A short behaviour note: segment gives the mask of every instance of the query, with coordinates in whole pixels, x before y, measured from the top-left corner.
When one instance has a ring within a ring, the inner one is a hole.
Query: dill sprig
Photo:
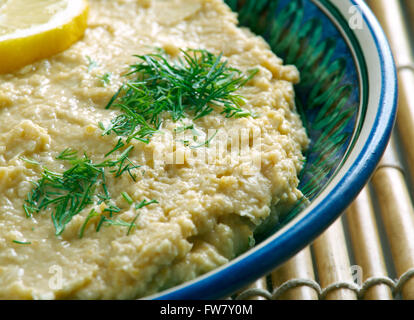
[[[191,49],[182,51],[183,57],[172,61],[163,53],[143,55],[136,55],[140,62],[131,66],[131,71],[125,76],[134,77],[123,84],[110,100],[106,108],[114,107],[119,109],[122,113],[112,120],[106,129],[102,123],[98,124],[103,131],[103,135],[114,133],[119,136],[127,137],[127,143],[134,139],[148,143],[150,137],[158,131],[163,121],[163,113],[169,113],[173,121],[177,121],[189,115],[195,120],[207,115],[216,109],[227,118],[234,117],[245,117],[252,114],[240,108],[246,100],[235,92],[243,86],[256,74],[258,70],[250,70],[247,75],[235,68],[228,66],[227,61],[223,61],[222,53],[217,56],[205,50],[198,50]]]
[[[122,197],[128,202],[128,204],[132,205],[133,204],[133,200],[132,199],[127,192],[121,192]]]
[[[109,168],[109,172],[118,177],[127,171],[134,181],[136,176],[131,171],[139,166],[134,164],[129,158],[129,154],[132,150],[134,146],[130,146],[115,160],[108,159],[100,163],[93,163],[86,154],[79,158],[77,151],[68,148],[59,154],[55,159],[69,162],[72,166],[62,173],[43,168],[42,177],[36,182],[32,182],[34,187],[27,197],[23,206],[25,212],[28,217],[52,207],[51,217],[56,231],[56,235],[60,235],[72,218],[81,212],[88,206],[94,204],[98,205],[104,202],[108,204],[111,198],[109,194],[106,182],[105,168]],[[114,212],[119,212],[120,209],[110,204],[106,211],[109,212],[111,217]],[[91,211],[90,215],[94,213]],[[89,220],[90,216],[86,219]]]
[[[25,212],[30,216],[48,208],[53,207],[51,216],[56,231],[56,235],[60,235],[64,231],[65,227],[72,219],[76,215],[89,205],[94,203],[93,199],[95,194],[96,188],[100,184],[102,188],[102,193],[101,198],[105,199],[109,197],[105,183],[104,169],[95,165],[85,154],[83,158],[79,158],[76,151],[70,149],[66,149],[55,158],[59,160],[69,161],[73,166],[62,173],[54,172],[44,168],[41,179],[37,182],[33,182],[34,188],[28,195],[24,205]]]
[[[33,244],[29,241],[26,241],[12,240],[13,243],[24,245],[28,245]]]
[[[209,147],[211,142],[217,134],[218,132],[218,130],[216,130],[214,134],[208,139],[204,142],[194,146],[190,146],[190,149],[195,149],[200,147],[203,146]]]
[[[127,235],[129,235],[133,229],[134,228],[136,227],[136,221],[140,214],[140,212],[139,211],[131,222],[127,222],[123,220],[119,219],[111,219],[104,215],[101,215],[101,216],[96,229],[96,232],[99,232],[104,223],[108,224],[108,225],[112,226],[128,227],[127,231]],[[144,200],[139,203],[135,204],[135,208],[137,211],[142,208],[149,205],[154,203],[158,203],[158,201],[154,200],[149,201],[145,200]],[[130,204],[134,203],[127,193],[123,192],[121,196],[129,198],[127,199],[128,203]],[[93,212],[91,212],[88,216],[87,220],[89,220],[90,216],[94,216],[97,214]],[[81,228],[84,229],[88,221],[85,221],[85,225]],[[83,235],[83,229],[81,232],[82,232]]]
[[[98,77],[101,82],[102,85],[105,86],[109,85],[111,81],[112,75],[110,72],[106,72],[106,73],[99,77]]]
[[[100,66],[99,65],[99,64],[89,56],[86,56],[86,58],[88,61],[88,71],[89,73],[94,69]]]
[[[148,201],[144,199],[144,200],[139,203],[135,205],[135,209],[138,210],[144,207],[154,203],[159,203],[157,202],[159,201],[155,200]],[[138,218],[140,214],[140,212],[139,211],[132,221],[129,226],[127,233],[127,235],[129,235],[133,228],[136,226],[135,223]]]

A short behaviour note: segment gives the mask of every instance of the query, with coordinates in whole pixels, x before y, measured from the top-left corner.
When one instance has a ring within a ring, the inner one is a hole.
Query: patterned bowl
[[[256,235],[257,241],[253,248],[224,266],[184,284],[149,297],[155,299],[218,299],[233,293],[281,264],[307,245],[328,227],[353,200],[366,183],[373,172],[387,144],[395,120],[397,90],[396,75],[391,52],[384,34],[375,18],[363,0],[226,0],[229,6],[238,13],[240,23],[266,39],[275,53],[284,59],[284,63],[296,65],[301,73],[301,82],[296,86],[297,106],[312,142],[306,155],[307,161],[300,177],[301,181],[300,188],[310,203],[300,202],[274,226],[265,232]]]

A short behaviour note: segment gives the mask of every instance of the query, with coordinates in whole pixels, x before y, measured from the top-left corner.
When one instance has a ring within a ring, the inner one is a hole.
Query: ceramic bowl
[[[228,5],[239,14],[240,25],[249,27],[255,33],[264,37],[276,54],[284,59],[284,64],[295,64],[301,73],[301,82],[296,87],[296,100],[297,106],[312,142],[306,154],[307,161],[300,175],[300,188],[311,203],[299,202],[293,210],[281,218],[277,225],[263,233],[256,235],[257,242],[254,247],[229,263],[196,279],[150,297],[156,299],[216,299],[226,297],[274,269],[307,245],[327,228],[353,200],[366,183],[373,172],[387,144],[395,120],[397,89],[396,74],[391,52],[385,36],[378,22],[363,0],[227,0]]]

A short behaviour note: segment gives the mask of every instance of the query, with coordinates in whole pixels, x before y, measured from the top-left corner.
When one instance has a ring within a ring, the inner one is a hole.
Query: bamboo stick
[[[411,181],[414,181],[414,148],[411,147],[414,140],[414,97],[413,93],[414,81],[414,62],[412,40],[412,34],[409,28],[410,26],[405,15],[405,8],[402,4],[404,4],[411,8],[411,19],[414,19],[414,4],[412,0],[403,1],[395,0],[370,0],[369,4],[373,10],[381,24],[387,36],[393,52],[395,61],[398,69],[399,93],[399,105],[397,113],[397,128],[400,134],[401,140],[407,160],[407,162],[411,176]]]
[[[402,3],[403,10],[407,12],[407,15],[409,19],[409,28],[411,31],[411,33],[414,29],[414,20],[413,22],[414,16],[414,2],[411,0],[404,0]]]
[[[390,165],[383,159],[379,167],[373,177],[372,182],[374,188],[377,196],[382,218],[390,245],[394,263],[397,273],[399,277],[408,270],[414,267],[414,209],[404,178],[402,171],[393,164]],[[403,298],[411,300],[414,299],[414,278],[412,278],[405,283],[402,289]],[[391,142],[385,154],[391,154],[390,159],[396,157],[396,153]],[[389,158],[387,155],[384,159]]]
[[[409,25],[406,20],[406,17],[404,13],[404,8],[400,0],[371,0],[367,2],[381,24],[387,36],[394,54],[394,58],[397,65],[407,65],[413,63],[412,45],[410,37]],[[407,2],[413,1],[412,0],[408,0]]]
[[[362,280],[363,282],[372,277],[386,277],[387,273],[376,224],[372,202],[368,187],[365,187],[347,210],[346,217],[348,222],[351,241],[356,262],[362,269]],[[392,296],[390,288],[384,284],[377,284],[366,291],[363,298],[367,300],[391,300]]]
[[[250,289],[257,289],[265,291],[268,291],[267,282],[266,277],[261,277],[263,278],[260,278],[256,281],[247,287],[244,291],[245,292]],[[266,298],[260,295],[255,295],[257,296],[250,296],[245,300],[266,300]]]
[[[397,116],[397,126],[410,172],[412,181],[414,181],[414,149],[411,144],[414,138],[414,95],[412,95],[412,89],[414,85],[414,62],[410,28],[405,15],[407,6],[410,19],[414,18],[413,1],[383,0],[376,0],[369,3],[382,25],[388,37],[398,69],[399,91],[399,106]],[[414,266],[414,211],[413,206],[402,171],[396,166],[388,163],[387,157],[397,157],[392,143],[386,154],[372,180],[381,208],[381,214],[390,243],[392,253],[397,273],[401,276],[406,271]],[[414,299],[414,280],[410,279],[403,287],[403,296],[407,299]]]
[[[381,207],[382,217],[390,244],[393,257],[398,276],[400,276],[406,271],[414,266],[414,249],[412,241],[414,234],[414,225],[410,216],[414,214],[407,190],[403,182],[403,177],[401,172],[394,168],[380,168],[373,179],[373,183],[379,198],[379,202]],[[403,287],[403,294],[406,299],[414,299],[414,281],[410,281]]]
[[[285,283],[294,279],[304,279],[314,281],[315,279],[310,248],[308,246],[284,264],[271,273],[272,283],[274,288],[278,287]],[[277,299],[290,300],[318,300],[318,294],[313,288],[303,285],[289,289]]]
[[[339,219],[331,225],[329,229],[324,232],[313,244],[313,249],[315,256],[320,283],[323,289],[333,284],[346,282],[347,283],[353,283],[349,259],[345,239],[342,222]],[[330,291],[326,296],[325,299],[330,300],[353,300],[357,298],[355,292],[347,288],[341,288],[339,287]]]

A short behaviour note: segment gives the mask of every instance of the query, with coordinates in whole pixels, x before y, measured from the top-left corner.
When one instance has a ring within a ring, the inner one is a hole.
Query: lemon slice
[[[87,26],[88,6],[87,0],[0,0],[0,73],[5,73],[13,71],[38,60],[48,57],[65,50],[82,37]]]

